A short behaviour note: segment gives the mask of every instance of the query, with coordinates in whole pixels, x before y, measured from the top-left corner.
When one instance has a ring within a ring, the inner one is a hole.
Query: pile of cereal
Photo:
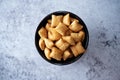
[[[77,19],[70,17],[70,14],[69,13],[65,15],[52,15],[52,19],[49,19],[47,23],[46,22],[46,26],[43,26],[38,32],[39,36],[41,37],[39,41],[39,46],[41,50],[44,50],[44,53],[47,59],[50,60],[53,58],[54,59],[58,61],[64,60],[64,61],[68,59],[68,58],[77,57],[79,55],[84,53],[85,51],[84,46],[83,48],[82,43],[85,37],[85,32],[83,31],[83,27],[79,22]]]

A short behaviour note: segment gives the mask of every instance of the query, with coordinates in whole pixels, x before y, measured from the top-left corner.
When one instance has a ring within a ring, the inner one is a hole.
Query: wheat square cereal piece
[[[46,49],[45,48],[45,44],[43,39],[40,39],[39,42],[39,46],[41,49],[42,50]]]
[[[70,14],[66,14],[63,18],[63,23],[68,26],[70,25]]]
[[[63,53],[61,50],[55,47],[53,47],[51,52],[50,57],[57,60],[57,61],[61,61]]]
[[[38,35],[39,34],[41,38],[47,38],[47,30],[43,27],[38,31]]]
[[[45,48],[44,52],[47,59],[50,60],[51,60],[50,53],[51,53],[50,50],[51,49]]]
[[[62,36],[63,40],[67,42],[71,45],[75,45],[75,43],[74,39],[70,36],[63,36],[63,38]]]
[[[77,50],[75,45],[73,46],[70,47],[70,48],[74,56],[77,57],[79,54]]]
[[[83,41],[85,38],[85,32],[84,31],[80,31],[79,33],[80,41]]]
[[[44,39],[46,47],[50,49],[51,49],[54,45],[53,41],[52,41],[48,39]]]
[[[70,59],[71,53],[68,51],[70,50],[65,50],[63,54],[63,59],[64,61],[68,59],[69,57]]]
[[[71,36],[74,40],[76,42],[80,41],[81,36],[80,38],[79,33],[71,33]]]
[[[61,50],[64,51],[69,47],[69,43],[68,43],[65,41],[61,39],[59,40],[55,43],[56,47],[57,47]]]
[[[65,34],[69,28],[64,24],[63,23],[59,23],[55,29],[56,29],[56,31],[62,35],[66,35]]]
[[[85,52],[85,51],[84,47],[83,47],[81,42],[78,42],[75,47],[76,47],[76,49],[80,55],[81,54]]]
[[[56,41],[54,40],[59,40],[61,38],[61,34],[58,33],[55,29],[56,28],[51,28],[48,33],[48,38],[51,40]]]
[[[72,53],[73,51],[73,53],[75,57],[79,55],[80,54],[84,53],[85,51],[84,47],[83,47],[81,42],[78,42],[77,44],[71,47],[70,46]]]
[[[55,16],[57,15],[52,15],[52,20],[51,25],[52,27],[56,27],[61,21],[62,23],[62,20],[63,16],[61,15]]]
[[[78,23],[75,19],[75,21],[73,21],[69,27],[72,31],[77,32],[79,32],[83,27],[80,23],[79,25],[79,21]]]

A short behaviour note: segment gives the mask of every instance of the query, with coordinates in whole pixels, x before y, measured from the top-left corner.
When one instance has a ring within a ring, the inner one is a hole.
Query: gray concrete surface
[[[120,80],[120,0],[0,0],[0,80]],[[34,41],[35,32],[38,25],[41,20],[48,14],[55,11],[59,11],[60,10],[64,10],[72,12],[76,14],[82,18],[88,27],[90,38],[88,49],[86,53],[79,60],[72,64],[64,66],[59,66],[53,65],[45,61],[38,53],[35,46]]]

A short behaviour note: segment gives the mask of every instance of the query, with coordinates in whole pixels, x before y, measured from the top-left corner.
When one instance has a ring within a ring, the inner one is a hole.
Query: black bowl
[[[89,35],[88,30],[85,24],[82,20],[81,18],[74,14],[70,12],[66,11],[57,11],[52,13],[51,13],[46,16],[40,23],[37,28],[35,35],[35,44],[38,51],[41,56],[48,62],[54,64],[60,65],[64,65],[72,63],[79,59],[83,54],[79,55],[79,56],[68,59],[65,61],[57,61],[53,59],[51,60],[49,60],[45,57],[44,52],[45,51],[42,51],[39,47],[39,42],[40,36],[38,34],[39,29],[44,26],[46,25],[48,19],[51,19],[51,16],[52,14],[57,15],[64,15],[68,13],[70,14],[70,18],[71,17],[78,19],[81,25],[82,24],[83,25],[83,29],[85,32],[85,38],[83,42],[84,43],[82,43],[84,48],[87,49],[88,44],[89,40]]]

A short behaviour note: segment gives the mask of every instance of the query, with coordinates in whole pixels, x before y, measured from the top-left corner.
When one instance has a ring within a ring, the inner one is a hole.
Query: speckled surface
[[[0,80],[120,80],[120,0],[81,0],[77,1],[63,0],[0,0]],[[79,60],[74,63],[70,64],[71,65],[61,66],[53,65],[45,61],[38,53],[34,43],[35,32],[37,27],[39,23],[46,15],[50,13],[59,10],[63,10],[70,11],[76,14],[82,18],[88,27],[90,38],[88,49],[86,53]]]

